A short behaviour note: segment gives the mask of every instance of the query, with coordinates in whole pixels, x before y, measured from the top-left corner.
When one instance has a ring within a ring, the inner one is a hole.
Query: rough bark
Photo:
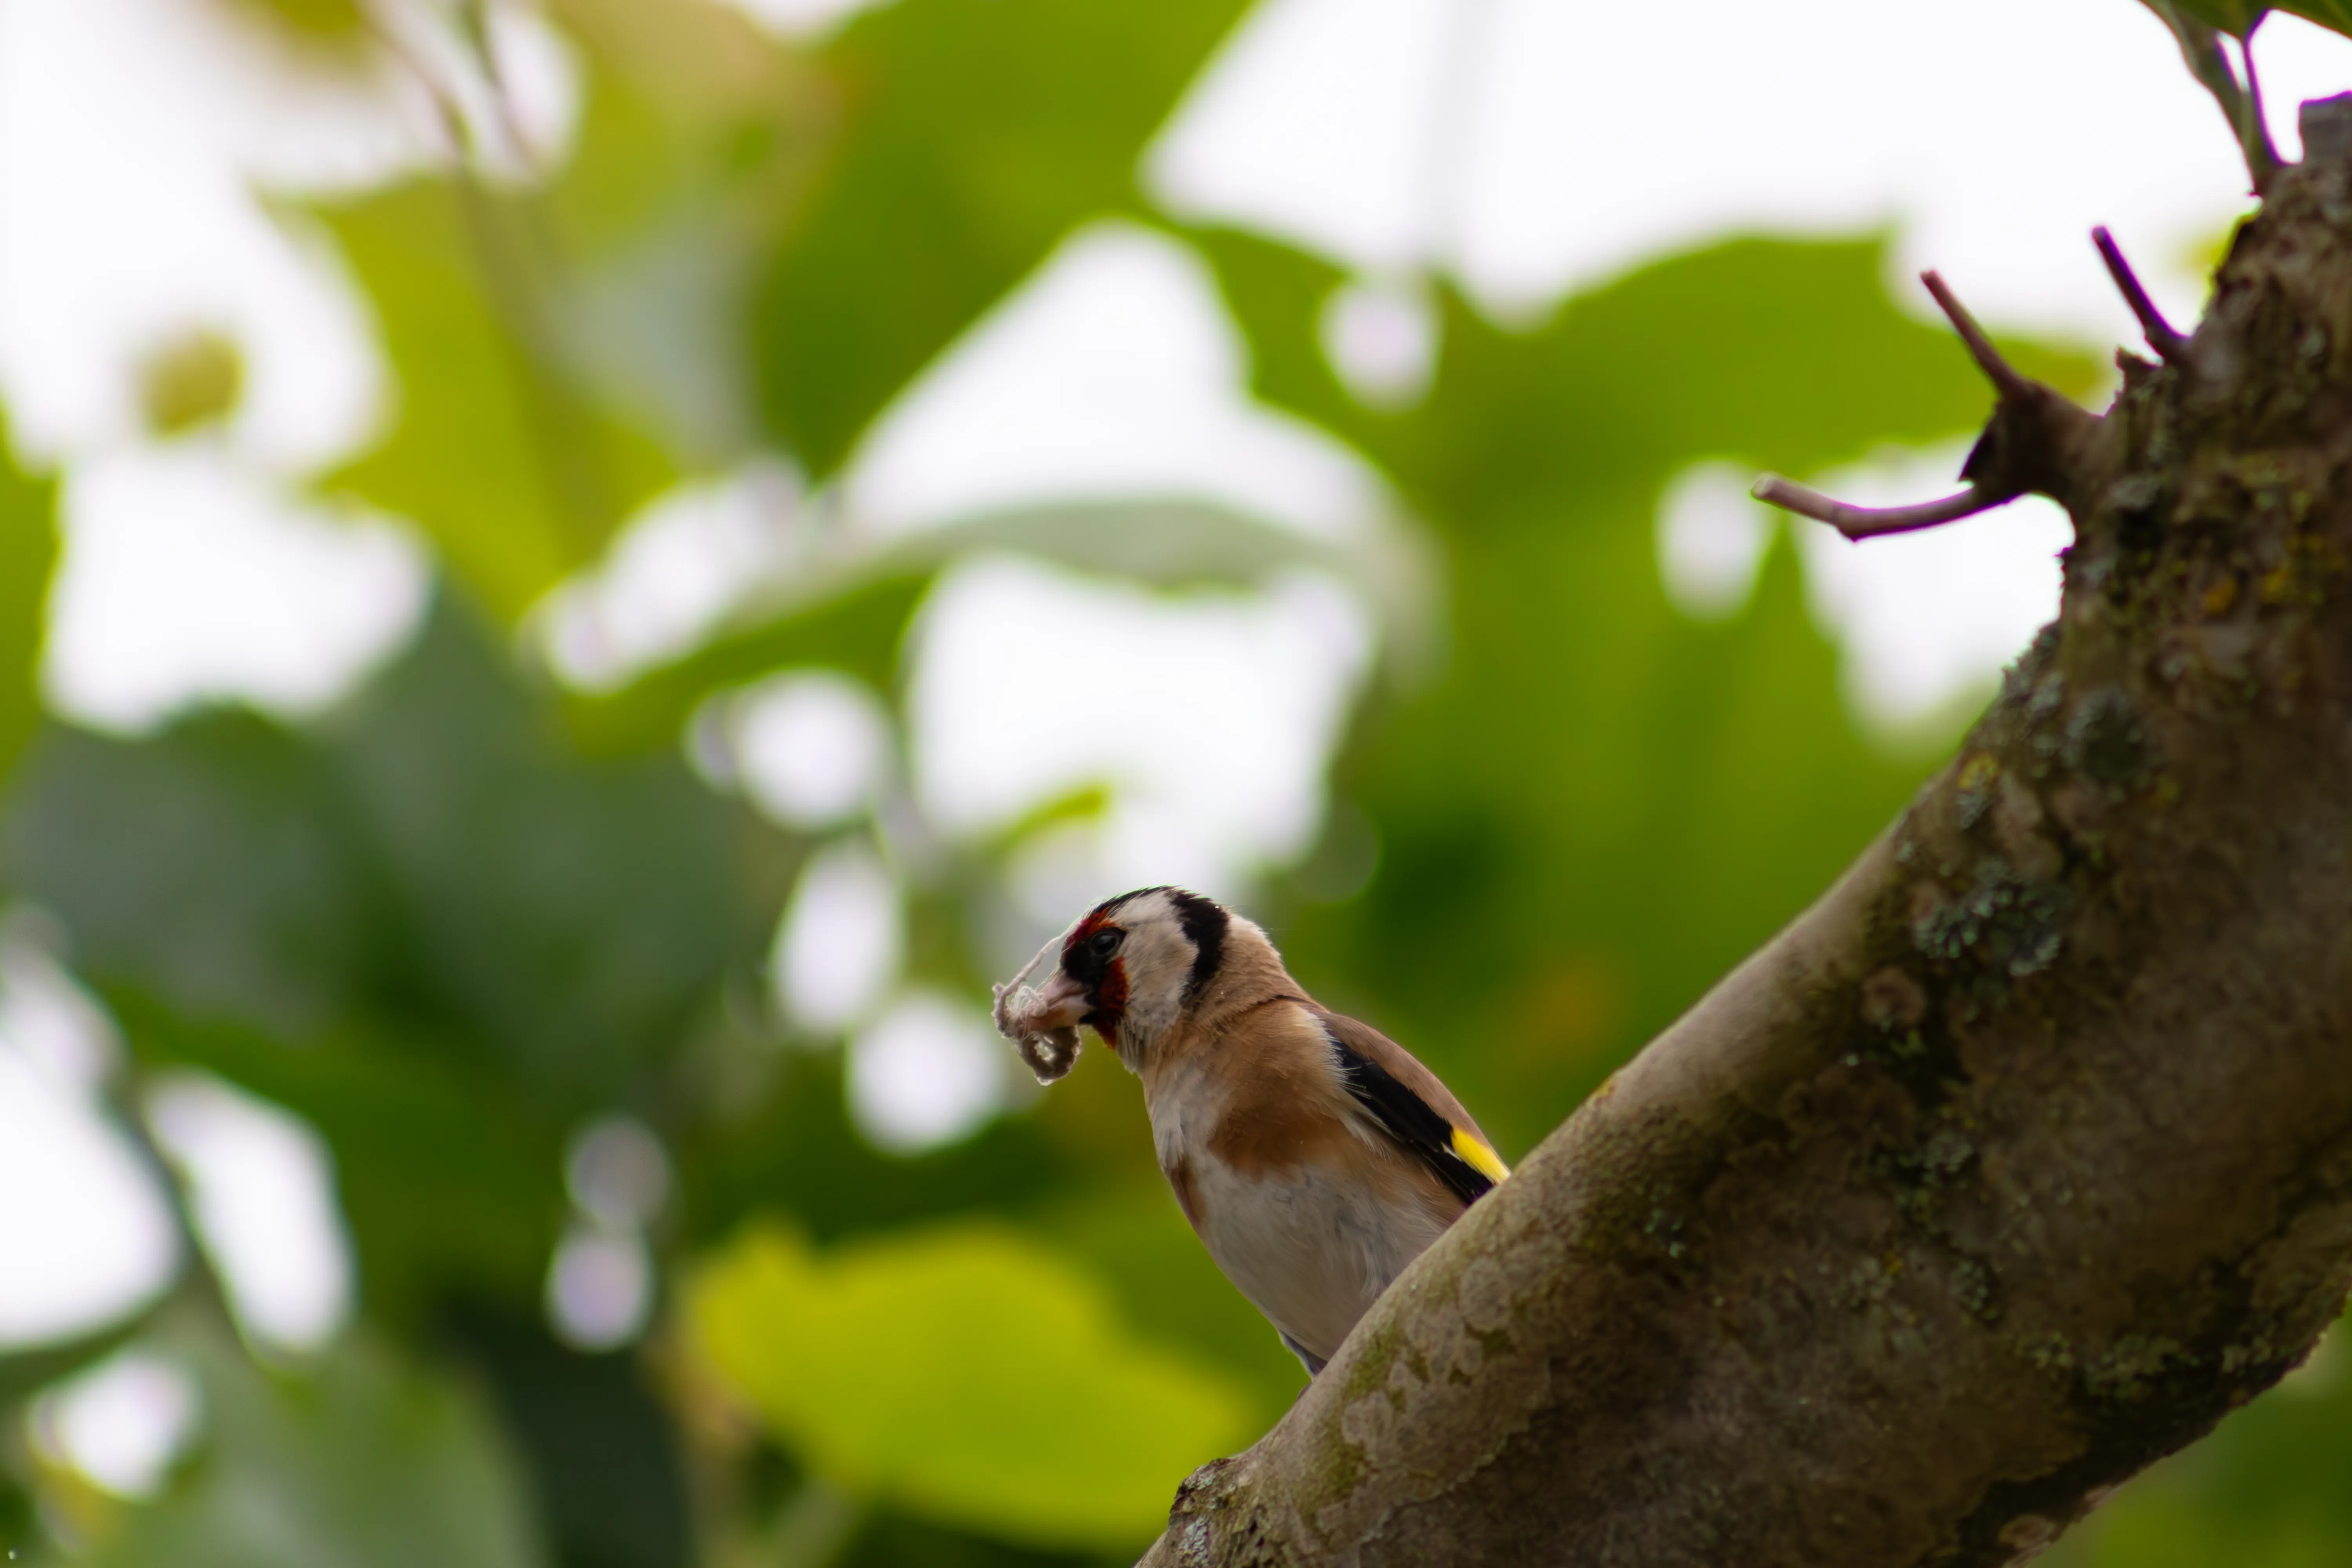
[[[2032,430],[2006,395],[1994,436],[2034,447],[2032,480],[2074,516],[2063,605],[1950,764],[1830,894],[1620,1073],[1395,1285],[1281,1424],[1255,1447],[1188,1480],[1147,1563],[1803,1565],[1807,1568],[2023,1561],[2126,1477],[2195,1438],[2300,1360],[2340,1308],[2352,1270],[2352,162],[2285,169],[2228,258],[2204,323],[2159,366],[2126,357],[2124,389],[2104,419],[2071,412]]]

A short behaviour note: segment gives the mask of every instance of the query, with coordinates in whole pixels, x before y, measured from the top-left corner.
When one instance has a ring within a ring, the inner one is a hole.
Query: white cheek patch
[[[1193,955],[1190,943],[1175,943],[1163,939],[1152,942],[1144,953],[1130,952],[1129,1016],[1143,1025],[1149,1036],[1156,1036],[1173,1025],[1181,1007],[1183,989],[1190,974]]]
[[[1013,980],[994,985],[993,1020],[998,1032],[1013,1042],[1020,1056],[1041,1085],[1049,1085],[1066,1076],[1073,1067],[1081,1045],[1076,1026],[1040,1027],[1036,1020],[1044,1010],[1041,988],[1030,982],[1042,966],[1049,975],[1057,965],[1066,932],[1047,944]]]

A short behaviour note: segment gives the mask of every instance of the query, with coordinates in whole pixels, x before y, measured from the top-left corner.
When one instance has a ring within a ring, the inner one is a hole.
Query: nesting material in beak
[[[1052,1084],[1070,1072],[1081,1045],[1076,1024],[1085,1012],[1085,999],[1076,984],[1058,969],[1063,940],[1060,936],[1047,944],[1013,981],[994,986],[993,1019],[998,1031],[1013,1042],[1040,1084]],[[1043,967],[1049,976],[1041,987],[1029,982]]]

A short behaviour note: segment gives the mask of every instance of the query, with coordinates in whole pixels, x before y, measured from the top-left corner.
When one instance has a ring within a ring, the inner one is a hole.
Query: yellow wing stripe
[[[1509,1169],[1489,1146],[1459,1127],[1452,1131],[1451,1145],[1454,1153],[1465,1163],[1492,1181],[1498,1183],[1509,1176]]]

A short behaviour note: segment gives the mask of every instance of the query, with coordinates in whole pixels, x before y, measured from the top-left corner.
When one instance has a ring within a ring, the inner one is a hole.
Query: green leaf
[[[694,1568],[698,1563],[742,1568],[796,1568],[790,1561],[748,1562],[717,1552],[697,1553],[682,1451],[698,1447],[679,1430],[675,1405],[661,1397],[677,1387],[656,1371],[650,1355],[582,1354],[551,1337],[543,1310],[484,1310],[479,1301],[467,1301],[436,1316],[433,1337],[492,1400],[530,1479],[537,1515],[553,1563],[567,1568]],[[694,1457],[708,1465],[709,1449]]]
[[[1144,146],[1243,7],[1238,0],[1158,0],[1152,4],[1104,4],[1099,0],[907,0],[859,16],[821,57],[839,95],[844,128],[769,269],[761,297],[754,348],[769,426],[816,477],[832,475],[872,417],[927,363],[1084,218],[1136,205],[1135,166]]]
[[[1087,1182],[1065,1184],[1064,1201],[1039,1216],[1041,1226],[1107,1280],[1125,1318],[1152,1339],[1196,1354],[1234,1376],[1255,1394],[1254,1429],[1270,1428],[1297,1398],[1307,1379],[1303,1367],[1281,1342],[1273,1327],[1219,1270],[1190,1227],[1160,1171],[1151,1167],[1123,1182],[1099,1173]],[[1136,1134],[1136,1089],[1129,1075],[1115,1070],[1121,1116],[1108,1134],[1131,1140]],[[1075,1079],[1055,1088],[1058,1096]]]
[[[473,184],[414,183],[321,212],[373,300],[399,388],[397,408],[376,447],[324,482],[415,520],[439,543],[458,576],[499,619],[514,621],[562,575],[590,561],[623,520],[674,478],[674,468],[646,437],[593,401],[574,327],[560,314],[557,280],[546,275],[552,241],[525,200],[498,197]]]
[[[71,930],[79,962],[92,977],[143,988],[195,1016],[232,1015],[298,1038],[325,1027],[365,981],[374,910],[359,853],[336,809],[335,788],[322,758],[293,734],[251,713],[226,712],[197,715],[147,741],[128,741],[63,728],[52,730],[27,762],[0,840],[0,870],[11,885],[47,905]]]
[[[894,685],[899,653],[911,618],[930,584],[929,572],[880,574],[828,590],[814,585],[808,598],[786,607],[764,606],[688,656],[649,671],[614,691],[569,698],[565,718],[583,746],[598,752],[639,752],[672,747],[696,709],[714,692],[791,666],[819,666],[843,671],[885,690]]]
[[[201,714],[148,740],[125,741],[60,730],[29,773],[0,842],[0,869],[66,919],[90,974],[150,993],[193,1017],[231,1016],[297,1040],[370,1018],[382,1037],[433,1042],[461,1060],[484,1052],[518,1079],[575,1107],[616,1091],[636,1066],[675,1045],[730,967],[756,955],[781,890],[780,845],[744,810],[710,795],[675,754],[592,762],[565,748],[549,710],[522,692],[462,614],[445,603],[413,651],[322,731],[298,733],[246,712]]]
[[[145,363],[141,371],[141,395],[149,430],[168,437],[233,414],[242,392],[244,371],[242,357],[234,340],[214,330],[194,331],[165,346]]]
[[[1399,439],[1374,446],[1445,512],[1567,501],[1622,479],[1647,488],[1697,457],[1718,455],[1803,473],[1859,457],[1879,443],[1929,441],[1981,426],[1993,395],[1949,330],[1899,313],[1885,298],[1886,255],[1880,243],[1805,244],[1743,239],[1660,262],[1568,303],[1547,327],[1526,335],[1496,330],[1457,303],[1448,311],[1437,392]],[[2096,371],[2089,357],[2019,347],[2018,368],[2073,392],[2087,389]]]
[[[546,696],[520,687],[510,663],[465,618],[445,605],[416,648],[357,703],[349,730],[332,744],[338,773],[366,834],[373,882],[389,899],[394,924],[373,934],[379,958],[369,1002],[389,1018],[429,1019],[491,1049],[551,1101],[586,1107],[681,1045],[729,973],[758,961],[793,863],[790,847],[744,807],[712,795],[675,752],[615,759],[583,758],[565,742]]]
[[[38,685],[38,664],[44,638],[45,609],[58,552],[55,483],[28,475],[17,465],[4,420],[0,419],[0,781],[4,781],[38,725],[41,710]]]
[[[2168,11],[2182,13],[2242,40],[2270,11],[2282,11],[2303,17],[2338,33],[2352,37],[2352,5],[2343,0],[2289,0],[2278,5],[2260,4],[2251,0],[2143,0],[2169,24]]]
[[[819,1258],[793,1233],[774,1226],[750,1229],[690,1279],[684,1302],[697,1350],[751,1401],[775,1433],[830,1483],[933,1517],[1024,1542],[1112,1549],[1139,1544],[1161,1526],[1175,1486],[1188,1471],[1244,1436],[1250,1401],[1220,1375],[1135,1341],[1117,1323],[1103,1288],[1053,1252],[999,1226],[978,1224],[861,1244]]]
[[[63,1342],[11,1350],[0,1355],[0,1411],[10,1411],[27,1396],[113,1353],[144,1329],[148,1313],[141,1312]]]
[[[2162,0],[2161,4],[2151,4],[2160,16],[2169,6],[2232,36],[2242,37],[2267,11],[2276,8],[2297,10],[2296,6],[2275,7],[2262,4],[2251,4],[2244,0]],[[2334,8],[2322,0],[2322,8]]]
[[[1322,572],[1352,587],[1380,620],[1383,653],[1406,667],[1424,659],[1438,636],[1432,586],[1438,575],[1426,541],[1399,519],[1373,519],[1351,540],[1330,541],[1217,503],[1181,496],[1047,503],[980,513],[873,542],[851,537],[837,552],[809,562],[738,613],[735,628],[693,654],[608,697],[577,700],[572,712],[577,730],[602,750],[667,744],[694,706],[712,690],[789,663],[820,663],[846,670],[879,687],[892,684],[901,639],[923,593],[941,568],[977,551],[1007,551],[1172,591],[1209,585],[1249,587],[1285,569]]]
[[[2338,33],[2352,37],[2352,6],[2340,0],[2291,0],[2278,8],[2304,17]]]
[[[1562,303],[1548,321],[1527,331],[1496,326],[1454,294],[1440,295],[1441,356],[1435,384],[1422,403],[1394,413],[1367,409],[1342,389],[1320,347],[1319,312],[1344,276],[1326,262],[1247,235],[1209,229],[1188,236],[1213,264],[1228,304],[1251,342],[1254,387],[1265,397],[1339,432],[1403,484],[1419,514],[1452,533],[1465,510],[1500,499],[1474,492],[1501,487],[1570,494],[1714,454],[1779,463],[1795,472],[1849,460],[1885,442],[1922,440],[1980,424],[1992,395],[1949,331],[1895,310],[1885,297],[1884,241],[1809,244],[1739,239],[1664,259]],[[2000,344],[2021,369],[2077,396],[2098,384],[2099,363],[2087,353],[2004,338]]]
[[[999,1117],[970,1139],[909,1157],[883,1153],[866,1142],[847,1116],[841,1053],[792,1052],[777,1059],[771,1044],[759,1043],[762,1057],[780,1067],[756,1111],[740,1105],[678,1152],[684,1200],[678,1230],[694,1246],[714,1246],[761,1214],[784,1209],[822,1245],[879,1231],[899,1230],[988,1211],[1021,1213],[1060,1188],[1082,1183],[1094,1173],[1056,1147],[1034,1117]]]
[[[540,210],[563,241],[571,276],[560,280],[558,307],[573,330],[583,366],[601,399],[656,431],[667,446],[704,468],[726,466],[764,445],[745,344],[750,289],[772,235],[805,195],[808,163],[821,154],[835,130],[832,85],[806,54],[778,42],[727,0],[559,0],[550,8],[584,47],[584,110],[569,160],[546,188]]]
[[[520,1303],[536,1301],[562,1213],[561,1165],[565,1124],[559,1115],[514,1092],[490,1061],[453,1059],[429,1043],[373,1037],[349,1026],[298,1044],[226,1018],[193,1019],[144,994],[116,985],[103,994],[142,1067],[192,1066],[207,1069],[302,1116],[326,1138],[334,1152],[336,1196],[351,1226],[363,1300],[378,1321],[414,1321],[442,1291]]]
[[[674,754],[591,762],[564,746],[550,708],[531,700],[460,614],[445,603],[409,655],[329,723],[297,731],[242,711],[201,714],[140,741],[53,730],[26,771],[0,836],[0,874],[66,922],[80,970],[104,990],[145,1058],[203,1064],[312,1119],[335,1146],[373,1305],[401,1311],[449,1285],[531,1301],[562,1209],[560,1142],[573,1121],[662,1079],[718,1008],[723,982],[755,963],[781,900],[789,848],[742,808],[712,796]]]
[[[355,44],[365,36],[369,22],[360,0],[237,0],[241,6],[252,15],[286,30],[309,43]]]
[[[202,1457],[157,1503],[122,1508],[107,1537],[70,1561],[98,1568],[535,1568],[543,1559],[514,1465],[482,1408],[463,1390],[362,1338],[346,1337],[314,1364],[265,1373],[219,1337],[182,1328],[161,1343],[198,1375],[205,1436]]]

